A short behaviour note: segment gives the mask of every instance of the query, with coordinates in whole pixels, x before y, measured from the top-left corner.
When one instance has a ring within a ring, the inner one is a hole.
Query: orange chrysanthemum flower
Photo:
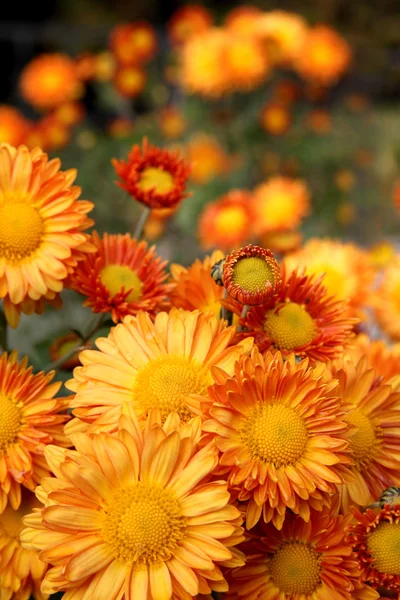
[[[390,346],[383,340],[370,340],[366,334],[360,334],[355,339],[352,348],[347,351],[352,357],[354,362],[358,362],[365,355],[369,365],[374,369],[376,374],[382,381],[386,383],[395,376],[400,375],[400,343]]]
[[[18,146],[25,142],[26,137],[30,129],[31,125],[18,110],[13,107],[5,105],[0,105],[0,143],[7,143],[14,146]]]
[[[251,537],[248,543],[243,544],[247,557],[246,566],[233,570],[231,586],[226,599],[265,600],[377,600],[380,596],[363,582],[357,561],[351,554],[351,545],[346,539],[346,530],[352,515],[333,517],[325,511],[321,514],[313,512],[311,520],[306,524],[301,518],[292,515],[288,516],[281,531],[278,531],[270,525],[262,525]]]
[[[215,590],[226,591],[227,585],[218,565],[237,566],[244,563],[232,547],[243,540],[240,512],[229,504],[230,496],[223,481],[210,481],[210,475],[218,460],[218,452],[212,443],[198,451],[196,428],[162,427],[159,419],[151,415],[143,432],[134,416],[122,415],[117,436],[105,434],[90,436],[83,434],[73,436],[77,451],[63,451],[51,446],[45,454],[56,477],[41,481],[40,498],[45,507],[23,519],[27,527],[20,537],[25,548],[39,550],[39,557],[55,565],[47,573],[41,588],[46,594],[66,589],[65,600],[86,596],[98,600],[162,600],[186,600]]]
[[[176,411],[184,419],[189,419],[197,409],[196,401],[191,399],[192,394],[206,395],[208,386],[212,383],[211,368],[216,365],[232,374],[235,361],[243,354],[250,351],[252,340],[244,340],[236,345],[231,345],[236,330],[210,314],[204,315],[198,311],[190,312],[173,308],[169,314],[163,312],[158,314],[153,323],[147,313],[139,312],[137,317],[126,318],[124,322],[112,329],[108,337],[95,340],[99,351],[84,351],[79,355],[83,366],[74,370],[74,380],[69,380],[66,387],[76,393],[70,403],[74,416],[91,425],[92,431],[114,430],[117,425],[123,403],[129,403],[140,418],[144,419],[152,408],[158,408],[165,420],[170,411]]]
[[[187,144],[185,154],[187,160],[191,165],[190,179],[197,184],[204,184],[218,176],[225,174],[229,169],[230,164],[229,157],[217,139],[211,135],[203,134],[197,134],[191,138]]]
[[[60,54],[43,54],[33,59],[22,71],[20,82],[20,87],[23,98],[35,107],[41,110],[47,110],[69,101],[74,100],[82,94],[82,85],[78,76],[77,68],[75,63],[71,58],[66,55]]]
[[[118,68],[115,72],[113,78],[113,83],[117,91],[123,96],[129,98],[133,98],[139,96],[144,90],[147,80],[147,75],[142,66],[133,65],[129,65]]]
[[[297,55],[295,65],[300,75],[307,80],[316,81],[324,85],[332,85],[348,70],[351,60],[351,50],[346,40],[335,31],[327,26],[318,25],[308,31],[303,44],[301,50]]]
[[[333,376],[339,380],[338,388],[333,392],[341,397],[344,403],[349,403],[351,410],[346,418],[349,426],[354,429],[350,439],[350,448],[354,465],[350,467],[355,481],[339,487],[342,510],[347,513],[351,505],[365,506],[379,498],[383,490],[400,482],[400,431],[398,427],[400,408],[400,393],[394,390],[390,384],[381,384],[365,357],[355,363],[348,356],[329,367]]]
[[[198,225],[198,235],[202,248],[218,247],[228,251],[234,248],[238,248],[251,238],[254,223],[252,199],[252,194],[245,190],[238,189],[229,192],[214,202],[207,204],[200,215]]]
[[[168,35],[170,40],[175,46],[183,43],[190,39],[194,35],[203,32],[212,27],[213,20],[209,11],[202,5],[189,4],[176,11],[168,23]]]
[[[398,598],[400,594],[400,563],[398,549],[400,542],[400,505],[391,506],[388,504],[378,512],[368,509],[362,513],[357,510],[353,510],[353,514],[358,523],[349,527],[349,541],[353,546],[353,554],[358,559],[362,580],[381,592],[383,597],[391,597]],[[390,592],[385,595],[385,591]]]
[[[184,133],[187,127],[187,122],[182,111],[172,105],[160,110],[158,117],[160,129],[162,133],[165,137],[169,139],[173,139],[180,138]]]
[[[291,115],[286,105],[280,102],[268,102],[263,108],[261,112],[260,119],[261,125],[266,132],[272,135],[281,135],[287,132],[291,124]]]
[[[223,288],[216,283],[211,276],[211,269],[213,265],[224,258],[223,251],[217,250],[202,261],[198,259],[191,266],[187,268],[177,264],[171,264],[171,274],[175,287],[169,295],[170,300],[173,306],[187,310],[194,310],[198,309],[204,313],[211,312],[219,319],[221,309],[221,305],[220,301],[223,295]]]
[[[205,404],[209,406],[210,420],[205,422],[204,429],[212,434],[217,448],[221,451],[220,468],[225,468],[232,495],[245,504],[243,509],[246,513],[246,528],[251,529],[261,518],[266,522],[272,521],[276,528],[281,529],[288,508],[307,522],[310,518],[310,507],[319,510],[330,504],[330,496],[336,491],[335,484],[339,484],[351,474],[346,466],[350,461],[348,454],[348,427],[345,421],[346,412],[339,398],[332,394],[336,381],[328,379],[322,364],[313,370],[306,359],[297,365],[293,353],[284,360],[281,354],[266,353],[264,357],[255,349],[251,356],[236,365],[234,377],[219,372],[215,384],[209,388],[209,395],[214,404],[210,408],[210,399]]]
[[[252,202],[255,218],[254,225],[257,233],[261,235],[270,231],[293,229],[299,226],[303,217],[309,213],[310,209],[310,195],[306,185],[303,181],[286,177],[276,176],[261,184],[254,189]]]
[[[305,20],[299,15],[285,11],[277,10],[263,13],[257,21],[256,33],[267,45],[269,55],[272,61],[277,64],[285,64],[290,63],[297,58],[300,52],[307,35],[307,26]]]
[[[170,208],[175,207],[188,195],[185,191],[187,179],[190,171],[188,165],[180,157],[178,153],[158,148],[148,143],[144,138],[142,150],[138,144],[133,146],[128,156],[128,161],[112,159],[113,164],[116,171],[121,180],[118,185],[125,190],[136,200],[151,208]]]
[[[110,37],[110,48],[114,55],[117,62],[123,65],[132,65],[149,61],[155,56],[157,49],[157,38],[155,30],[148,22],[143,21],[139,21],[134,23],[122,24],[117,25],[111,32]]]
[[[23,145],[17,149],[4,143],[0,148],[0,287],[0,297],[4,299],[4,307],[8,321],[14,327],[18,324],[20,311],[28,313],[43,310],[43,299],[54,300],[62,289],[64,281],[77,264],[93,248],[88,242],[88,235],[82,232],[94,223],[85,215],[94,207],[92,203],[77,199],[81,190],[72,184],[76,176],[76,170],[60,171],[60,159],[49,160],[39,148],[30,151]]]
[[[226,257],[223,267],[222,282],[228,293],[232,298],[238,300],[241,304],[252,305],[263,304],[279,290],[282,282],[280,268],[271,251],[250,244],[230,254]]]
[[[226,16],[224,24],[231,32],[243,36],[253,36],[256,30],[258,21],[263,14],[263,12],[258,8],[252,5],[243,5],[231,9]]]
[[[347,299],[352,313],[356,315],[362,314],[360,309],[366,302],[369,296],[369,292],[375,273],[366,253],[355,245],[351,243],[343,243],[335,240],[314,238],[307,241],[303,248],[285,257],[286,268],[290,271],[298,267],[306,268],[307,275],[314,273],[318,275],[324,274],[324,284],[329,295],[335,295],[341,299]]]
[[[378,289],[371,295],[371,303],[374,309],[377,322],[386,334],[396,341],[400,341],[400,257],[396,256],[390,264],[384,269]]]
[[[25,490],[19,509],[15,510],[9,505],[0,516],[0,596],[2,600],[28,600],[32,598],[36,600],[47,600],[48,596],[40,591],[40,587],[48,566],[40,560],[34,550],[26,550],[21,546],[19,535],[23,528],[22,518],[40,504],[36,499],[33,493]]]
[[[341,356],[352,335],[353,327],[359,320],[348,316],[348,302],[326,295],[323,277],[308,276],[303,272],[295,271],[289,274],[282,268],[282,285],[274,296],[261,306],[253,306],[241,322],[246,331],[242,335],[252,335],[261,351],[276,349],[284,355],[293,352],[298,356],[305,357],[323,362]],[[240,312],[240,307],[236,307],[236,312]]]
[[[228,33],[225,53],[224,68],[229,79],[229,84],[232,89],[237,90],[247,90],[252,89],[260,85],[266,78],[270,71],[270,67],[266,53],[260,41],[254,36],[241,35]]]
[[[69,287],[87,297],[83,305],[91,307],[93,312],[110,312],[112,319],[115,323],[122,320],[126,315],[135,315],[140,310],[145,310],[152,315],[170,305],[165,298],[173,286],[166,283],[168,275],[165,269],[167,261],[163,261],[155,252],[154,247],[149,248],[145,241],[138,242],[128,234],[110,235],[106,233],[101,239],[96,231],[92,233],[92,240],[97,252],[90,255],[78,265],[69,281]]]
[[[9,357],[5,352],[0,359],[0,412],[2,416],[0,428],[0,514],[4,511],[8,499],[13,509],[18,509],[21,501],[21,485],[34,490],[42,477],[48,475],[48,470],[44,455],[45,446],[50,443],[61,445],[69,445],[63,431],[64,424],[68,419],[68,415],[59,413],[66,408],[67,400],[54,398],[62,383],[50,383],[54,376],[54,372],[48,374],[40,373],[32,375],[32,367],[28,367],[28,358],[18,361],[17,353],[13,352]]]
[[[301,233],[299,231],[290,229],[284,230],[275,230],[267,232],[260,236],[260,240],[263,247],[269,248],[274,253],[285,255],[290,252],[293,252],[301,247],[303,238]]]

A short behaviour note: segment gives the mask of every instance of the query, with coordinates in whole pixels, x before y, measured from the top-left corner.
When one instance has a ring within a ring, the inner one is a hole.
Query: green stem
[[[3,307],[1,307],[0,310],[0,345],[3,351],[6,352],[8,351],[8,324],[5,315]]]
[[[151,212],[151,210],[149,207],[145,206],[136,225],[133,236],[136,240],[139,240],[142,236],[144,227]]]
[[[84,349],[91,338],[98,330],[100,328],[108,313],[99,313],[92,322],[91,326],[88,329],[82,336],[81,342],[79,343],[66,354],[55,361],[47,365],[44,370],[46,372],[59,369],[64,364],[78,352]]]
[[[242,311],[241,313],[241,317],[239,318],[243,319],[245,318],[251,307],[252,306],[247,305],[243,305]],[[239,331],[243,331],[244,329],[242,325],[239,325],[238,330]]]

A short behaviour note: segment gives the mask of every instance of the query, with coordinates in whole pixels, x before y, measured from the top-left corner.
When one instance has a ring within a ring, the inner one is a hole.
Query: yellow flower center
[[[121,292],[123,287],[125,292],[132,290],[126,298],[126,302],[137,302],[141,296],[143,284],[136,272],[126,265],[108,265],[100,271],[100,280],[107,289],[111,297],[116,295]]]
[[[352,457],[355,462],[358,469],[361,470],[365,468],[370,464],[374,457],[377,443],[376,431],[374,426],[369,419],[359,408],[355,408],[348,416],[347,420],[352,425],[359,429],[351,436],[351,450],[354,452]]]
[[[0,394],[0,455],[4,455],[7,451],[8,447],[17,441],[17,437],[22,425],[22,410],[13,399],[3,394]]]
[[[240,286],[240,288],[247,292],[252,293],[265,290],[268,282],[272,284],[274,283],[274,276],[272,268],[263,258],[254,256],[248,257],[240,258],[234,266],[232,274],[232,282]]]
[[[161,168],[153,167],[148,167],[141,172],[139,181],[138,181],[137,185],[142,191],[146,192],[152,190],[159,194],[167,194],[173,190],[175,185],[173,176],[167,171]]]
[[[252,412],[241,432],[242,439],[249,449],[252,457],[263,462],[273,463],[276,468],[284,465],[293,464],[301,457],[307,445],[308,435],[306,426],[302,418],[292,408],[279,404],[266,405],[261,403]]]
[[[280,304],[276,309],[271,310],[267,312],[264,324],[264,330],[272,340],[276,347],[288,350],[292,350],[303,346],[311,342],[317,333],[317,328],[314,321],[307,311],[300,305],[296,303]]]
[[[42,218],[36,208],[22,200],[18,200],[12,199],[0,204],[0,256],[9,261],[19,261],[30,256],[39,246],[42,240],[44,230]]]
[[[128,563],[137,563],[146,565],[155,564],[166,561],[172,556],[178,544],[185,537],[186,519],[182,516],[178,500],[170,492],[155,486],[139,482],[131,487],[117,490],[112,498],[104,508],[107,517],[102,532],[104,540],[111,546],[115,554],[115,558],[120,559]]]
[[[296,201],[296,197],[289,193],[279,193],[265,199],[264,203],[261,202],[262,213],[271,230],[275,226],[279,226],[283,223],[291,224],[293,219],[293,215],[296,207],[295,203]]]
[[[150,361],[137,373],[133,390],[133,400],[146,415],[152,408],[156,407],[160,410],[163,420],[173,411],[177,412],[184,421],[189,420],[193,415],[185,402],[185,396],[191,394],[207,395],[207,387],[213,382],[208,368],[195,361],[185,357],[163,356]]]
[[[273,581],[280,591],[286,594],[311,594],[320,583],[320,555],[310,545],[295,541],[284,543],[275,553],[270,563],[270,571]]]
[[[65,356],[71,352],[78,345],[79,339],[78,337],[76,340],[70,340],[63,343],[60,347],[58,351],[59,358],[61,358]]]
[[[221,235],[232,235],[233,232],[240,232],[246,224],[248,220],[244,210],[237,206],[231,206],[220,211],[215,218],[214,225],[217,232]]]
[[[373,559],[372,566],[376,568],[380,573],[400,576],[400,523],[396,523],[382,522],[371,532],[367,535],[367,547]]]

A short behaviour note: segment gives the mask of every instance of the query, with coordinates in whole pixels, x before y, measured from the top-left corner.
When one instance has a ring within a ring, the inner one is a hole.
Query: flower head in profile
[[[195,4],[190,4],[183,6],[174,13],[168,24],[168,36],[173,45],[180,45],[186,42],[194,35],[203,32],[212,27],[213,21],[211,14],[204,6]]]
[[[4,307],[7,319],[14,328],[18,324],[20,312],[30,313],[43,310],[44,300],[54,301],[63,288],[65,280],[81,259],[93,249],[84,230],[93,224],[86,215],[93,207],[92,203],[78,199],[81,189],[72,185],[76,176],[76,170],[60,171],[60,159],[50,160],[39,148],[29,151],[24,145],[17,148],[2,143],[0,150],[0,296],[4,300]]]
[[[42,588],[46,594],[68,589],[65,598],[84,597],[100,600],[153,600],[168,599],[185,600],[201,594],[211,594],[211,590],[227,591],[227,584],[219,566],[239,566],[244,562],[233,547],[243,540],[240,514],[237,508],[229,504],[230,497],[225,481],[210,481],[210,475],[218,461],[218,451],[212,443],[198,450],[196,427],[162,426],[160,416],[150,415],[143,432],[134,414],[121,417],[116,435],[96,435],[76,434],[73,438],[76,451],[64,451],[52,446],[45,455],[56,477],[44,480],[37,493],[44,507],[23,519],[26,526],[20,537],[24,548],[39,551],[39,557],[55,566],[46,573]]]
[[[238,300],[241,304],[252,305],[263,304],[279,290],[282,282],[280,268],[271,251],[250,244],[227,256],[224,263],[222,280],[224,286],[231,297]]]
[[[400,257],[397,256],[384,270],[377,290],[372,293],[371,300],[377,322],[386,334],[396,341],[400,341],[400,328],[399,324],[400,310]]]
[[[325,362],[341,355],[352,336],[352,331],[358,320],[348,316],[348,302],[326,294],[323,277],[308,276],[301,270],[294,271],[289,275],[283,266],[282,273],[282,284],[277,293],[261,306],[252,307],[242,321],[245,334],[253,336],[260,350],[278,350],[284,355],[293,352],[298,356]],[[235,307],[238,314],[241,307]]]
[[[225,255],[220,250],[216,250],[202,261],[198,259],[189,267],[187,268],[177,264],[171,264],[171,270],[172,280],[175,285],[169,296],[171,302],[173,306],[187,310],[199,310],[204,313],[210,312],[214,313],[217,318],[220,316],[221,306],[220,301],[223,295],[223,288],[216,283],[211,276],[211,268],[217,262],[223,259]]]
[[[254,225],[254,214],[252,202],[252,194],[245,190],[234,189],[229,192],[214,202],[207,204],[199,217],[198,234],[201,246],[205,248],[217,247],[227,251],[240,247],[243,243],[247,242],[251,236]]]
[[[148,143],[147,139],[144,139],[142,148],[138,145],[133,146],[126,161],[113,159],[113,164],[117,173],[121,180],[118,185],[124,189],[136,200],[151,208],[171,208],[176,206],[188,195],[185,191],[189,170],[188,166],[178,153],[158,148]]]
[[[252,203],[252,208],[254,215],[254,225],[256,232],[260,235],[271,231],[293,229],[299,226],[302,220],[310,211],[310,194],[304,182],[300,180],[281,176],[275,176],[255,188],[253,192]]]
[[[162,312],[157,315],[153,323],[148,314],[141,311],[134,317],[129,317],[110,331],[108,338],[97,338],[96,343],[99,350],[84,351],[79,355],[83,366],[74,369],[74,377],[66,386],[76,394],[69,402],[75,416],[91,426],[91,431],[115,430],[124,403],[130,404],[140,419],[145,419],[152,408],[159,409],[164,420],[171,411],[178,413],[183,420],[188,420],[195,414],[200,414],[199,403],[193,395],[207,395],[207,388],[212,383],[211,368],[217,366],[233,374],[234,363],[242,354],[250,351],[252,340],[244,340],[238,344],[231,345],[236,328],[228,327],[214,315],[173,308],[169,314]]]
[[[24,489],[22,500],[19,508],[15,510],[9,504],[0,516],[0,597],[4,600],[27,600],[31,598],[35,600],[47,600],[48,595],[41,592],[40,588],[48,565],[41,561],[34,550],[26,550],[21,545],[19,537],[20,533],[24,527],[22,520],[24,516],[40,505],[33,492]]]
[[[322,363],[313,370],[306,359],[297,364],[293,353],[284,360],[281,354],[266,353],[264,357],[255,349],[250,356],[236,364],[234,377],[219,372],[217,381],[208,391],[211,401],[206,401],[203,406],[208,407],[210,418],[204,424],[204,430],[209,432],[221,453],[220,468],[226,468],[228,484],[233,496],[244,503],[246,529],[252,529],[260,519],[281,529],[288,509],[308,522],[310,518],[310,507],[319,510],[330,504],[330,497],[336,490],[334,486],[349,477],[348,427],[345,421],[346,411],[339,398],[331,393],[337,382],[329,378]]]
[[[353,514],[358,523],[349,527],[349,533],[348,538],[353,547],[353,554],[357,558],[361,572],[361,578],[374,589],[382,591],[382,598],[386,590],[395,598],[400,594],[400,558],[397,549],[400,543],[400,504],[392,506],[386,504],[383,508],[377,511],[369,509],[362,513],[353,508]]]
[[[349,446],[352,453],[353,464],[350,468],[355,480],[339,487],[340,499],[342,510],[347,513],[351,505],[365,506],[378,499],[384,489],[396,484],[400,484],[400,432],[397,426],[400,407],[400,393],[394,390],[392,385],[381,383],[374,370],[369,366],[366,356],[355,362],[346,356],[330,366],[333,376],[338,379],[339,385],[335,391],[351,409],[346,418],[348,425],[352,429]]]
[[[69,417],[64,412],[67,406],[66,398],[54,398],[62,383],[50,383],[54,376],[54,372],[47,374],[42,373],[33,374],[26,357],[19,362],[15,351],[10,355],[4,353],[0,359],[0,412],[1,416],[0,433],[0,514],[5,510],[8,500],[14,511],[19,508],[21,501],[21,485],[33,491],[42,477],[48,475],[48,469],[44,455],[44,450],[47,444],[68,445],[68,441],[63,432],[64,425]]]
[[[228,599],[263,600],[379,600],[379,594],[366,585],[360,577],[361,570],[351,552],[351,545],[346,539],[346,530],[352,516],[332,516],[326,511],[319,513],[312,511],[311,519],[306,524],[299,516],[289,515],[280,532],[272,526],[262,524],[243,546],[246,556],[246,565],[234,570],[231,577]]]
[[[97,233],[93,231],[92,240],[97,252],[90,255],[80,263],[69,280],[69,287],[87,297],[84,304],[92,308],[93,312],[110,312],[115,324],[127,315],[134,315],[140,310],[145,310],[152,315],[168,306],[166,296],[173,286],[165,282],[168,276],[165,270],[166,261],[157,256],[153,247],[149,248],[146,242],[133,239],[129,234],[110,235],[106,233],[101,239]]]
[[[56,54],[43,54],[36,57],[29,63],[25,67],[21,74],[20,83],[21,94],[27,102],[40,110],[47,110],[52,109],[70,100],[74,100],[80,96],[82,92],[82,86],[74,60],[66,55]]]

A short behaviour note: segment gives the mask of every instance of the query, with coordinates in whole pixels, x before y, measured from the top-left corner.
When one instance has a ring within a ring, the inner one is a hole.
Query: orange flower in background
[[[9,355],[5,352],[0,358],[0,407],[2,418],[0,432],[0,514],[5,510],[8,500],[15,511],[19,508],[21,501],[21,485],[33,490],[42,478],[48,476],[48,469],[44,455],[46,444],[69,445],[63,431],[64,424],[69,418],[67,414],[59,414],[67,408],[66,398],[53,398],[61,386],[61,382],[51,383],[55,372],[32,374],[32,367],[28,367],[28,359],[25,358],[19,362],[17,352],[15,351]]]
[[[210,476],[218,461],[218,453],[212,443],[198,450],[196,427],[163,427],[153,411],[143,431],[134,415],[124,414],[120,421],[117,435],[90,436],[82,434],[73,437],[76,451],[62,451],[52,446],[45,454],[56,477],[44,483],[40,498],[44,508],[23,518],[26,528],[20,537],[26,549],[39,551],[39,557],[55,566],[46,573],[42,588],[46,594],[68,589],[66,598],[80,597],[113,600],[152,600],[171,599],[182,600],[228,588],[219,566],[239,566],[243,564],[242,555],[233,547],[243,540],[240,511],[229,503],[230,497],[224,481],[210,481]]]
[[[365,355],[369,365],[375,370],[377,377],[382,378],[382,381],[386,383],[395,376],[400,374],[400,344],[388,345],[384,340],[373,340],[364,334],[360,334],[355,338],[352,349],[348,351],[352,357],[354,362],[358,362]]]
[[[118,138],[122,138],[127,137],[131,135],[135,125],[133,120],[128,118],[116,118],[107,124],[107,132],[111,137]]]
[[[399,555],[396,549],[400,541],[400,505],[391,506],[387,504],[378,512],[368,509],[362,513],[354,509],[352,514],[358,522],[349,527],[348,541],[353,547],[353,556],[357,559],[361,573],[361,579],[376,590],[380,591],[383,595],[378,597],[397,597],[400,593],[400,566]]]
[[[190,179],[197,184],[204,184],[210,181],[216,177],[224,174],[228,172],[230,165],[229,157],[225,150],[214,136],[207,134],[195,134],[189,141],[186,146],[185,157],[191,165]]]
[[[233,8],[229,11],[225,18],[224,24],[232,33],[243,36],[253,36],[259,19],[263,13],[260,9],[255,6],[249,5],[244,5]]]
[[[2,191],[0,198],[0,295],[4,300],[4,309],[8,321],[14,328],[18,324],[20,312],[32,313],[35,309],[40,310],[44,300],[55,300],[62,289],[66,278],[92,248],[84,231],[94,223],[86,215],[93,207],[92,203],[78,199],[81,189],[72,185],[76,176],[76,170],[60,171],[60,159],[50,160],[39,148],[29,151],[24,145],[16,149],[4,143],[0,148],[0,187]]]
[[[400,259],[397,255],[390,264],[384,270],[378,289],[372,294],[371,303],[374,309],[376,319],[379,325],[386,334],[396,341],[400,341]]]
[[[255,188],[253,192],[252,206],[255,217],[254,226],[257,234],[261,235],[270,231],[293,229],[299,226],[303,217],[310,213],[310,195],[306,184],[300,180],[287,177],[275,176]]]
[[[127,315],[134,315],[140,310],[144,310],[152,315],[168,306],[166,297],[173,285],[165,283],[168,276],[165,270],[167,261],[163,261],[155,252],[154,247],[149,248],[145,241],[138,242],[128,234],[122,235],[110,235],[106,233],[101,239],[96,231],[92,233],[92,240],[97,252],[90,255],[80,263],[69,280],[69,287],[87,297],[83,305],[90,307],[93,312],[110,312],[112,320],[116,323],[121,320]]]
[[[298,83],[290,79],[286,79],[279,80],[274,89],[273,95],[279,102],[287,105],[291,105],[301,98],[303,93],[302,86]]]
[[[281,135],[287,131],[291,124],[291,115],[286,105],[276,102],[265,104],[261,112],[260,119],[261,125],[266,132],[272,135]]]
[[[326,110],[322,109],[315,109],[311,110],[307,116],[307,121],[308,125],[315,133],[323,135],[328,133],[332,131],[332,117],[330,113]]]
[[[25,142],[27,134],[28,134],[31,126],[29,122],[18,110],[13,107],[5,105],[0,105],[0,143],[7,143],[14,146],[17,146]]]
[[[260,85],[266,78],[270,70],[267,54],[264,50],[260,41],[255,37],[243,35],[236,35],[228,33],[226,41],[226,47],[224,61],[224,68],[229,79],[231,89],[246,90],[252,89]]]
[[[368,299],[370,289],[375,273],[367,254],[354,244],[327,239],[312,238],[306,242],[303,248],[285,257],[286,266],[288,271],[301,267],[306,268],[307,275],[314,273],[318,275],[324,274],[324,285],[327,289],[328,294],[343,299],[347,299],[353,315],[362,315],[360,308],[365,305]]]
[[[197,400],[190,397],[194,394],[206,395],[208,386],[212,383],[211,368],[217,366],[232,374],[235,362],[244,353],[248,353],[252,345],[252,340],[246,340],[231,346],[236,329],[227,325],[209,313],[205,315],[197,311],[190,312],[173,308],[169,314],[162,312],[157,315],[153,323],[147,313],[140,311],[137,316],[128,318],[111,330],[108,338],[100,338],[95,341],[99,351],[84,351],[79,355],[83,366],[74,370],[74,379],[67,382],[67,387],[77,394],[71,400],[74,416],[91,425],[93,431],[115,431],[124,402],[130,404],[139,418],[144,419],[152,408],[158,408],[164,420],[172,410],[177,412],[184,421],[188,420],[195,414],[201,414]]]
[[[181,110],[173,106],[168,106],[160,111],[158,117],[159,124],[162,134],[169,139],[173,139],[181,137],[186,130],[187,126],[187,122]]]
[[[66,126],[71,126],[75,125],[79,123],[84,119],[85,113],[85,109],[82,103],[76,102],[68,102],[57,107],[52,114],[54,118],[62,123]]]
[[[111,80],[114,76],[117,68],[117,64],[114,55],[109,51],[103,51],[96,55],[95,60],[95,67],[94,80],[102,82],[107,82]]]
[[[292,252],[300,248],[303,239],[301,233],[294,230],[288,229],[286,230],[278,230],[265,233],[260,236],[260,241],[263,247],[267,247],[274,253],[287,254],[288,252]]]
[[[84,52],[75,57],[75,62],[77,74],[78,78],[85,82],[86,81],[90,81],[94,78],[96,69],[96,57],[93,53],[89,52]]]
[[[144,139],[142,148],[138,145],[134,145],[128,155],[128,161],[113,159],[112,163],[121,181],[117,184],[136,200],[151,208],[170,208],[175,207],[188,195],[185,191],[187,180],[190,170],[186,162],[180,157],[178,152],[173,152],[159,148],[148,143],[147,139]]]
[[[257,22],[256,34],[266,43],[268,54],[272,62],[284,65],[291,62],[296,59],[301,51],[308,29],[305,20],[300,16],[294,13],[278,10],[265,12],[260,17]]]
[[[154,57],[157,51],[157,37],[154,27],[147,22],[143,21],[133,23],[117,25],[111,32],[110,37],[110,48],[118,63],[125,65],[132,65],[149,61]]]
[[[23,528],[22,518],[40,505],[34,494],[25,490],[24,491],[20,507],[16,511],[9,505],[0,516],[0,597],[4,600],[27,600],[31,597],[35,600],[47,600],[48,595],[41,592],[40,587],[48,566],[40,560],[34,550],[26,550],[21,546],[19,535]]]
[[[383,240],[380,242],[376,243],[369,247],[369,257],[372,263],[375,268],[380,269],[388,266],[396,256],[396,249],[393,243]]]
[[[334,30],[326,26],[318,25],[309,29],[300,52],[298,53],[295,66],[300,75],[307,80],[316,81],[324,85],[333,85],[349,68],[352,56],[350,47],[346,40],[338,33]]]
[[[23,69],[20,79],[20,87],[21,93],[25,100],[36,108],[42,110],[46,110],[54,108],[63,103],[74,100],[80,96],[82,92],[82,86],[78,74],[75,62],[71,58],[66,55],[60,54],[42,54],[35,58]]]
[[[41,145],[39,147],[47,151],[54,150],[59,150],[67,145],[71,138],[71,127],[62,122],[61,120],[52,114],[49,114],[44,117],[35,123],[27,137],[26,142],[29,146],[31,150],[36,147],[38,141]]]
[[[187,310],[194,310],[198,309],[204,313],[211,312],[219,319],[221,309],[221,305],[220,301],[223,295],[223,288],[214,281],[211,275],[211,269],[213,265],[224,258],[224,253],[219,250],[215,250],[211,256],[207,256],[204,260],[196,259],[194,263],[187,268],[177,264],[172,264],[170,268],[172,279],[175,285],[174,289],[170,292],[169,297],[173,306]]]
[[[339,380],[339,386],[334,392],[344,400],[352,409],[347,416],[349,426],[355,428],[350,438],[350,448],[354,465],[350,467],[355,480],[339,488],[341,504],[344,513],[348,512],[351,505],[365,506],[379,499],[383,490],[400,482],[399,470],[400,466],[400,432],[398,428],[398,416],[400,412],[400,395],[390,384],[382,384],[365,357],[354,363],[348,356],[329,366],[333,376]]]
[[[198,235],[202,248],[219,247],[226,251],[239,247],[251,238],[254,223],[254,219],[251,201],[252,197],[251,193],[245,190],[232,190],[216,201],[208,204],[205,206],[199,218],[198,227]]]
[[[113,79],[114,86],[121,95],[128,98],[136,97],[141,94],[145,87],[147,80],[147,75],[141,66],[131,65],[133,66],[126,66],[118,68],[115,73]]]
[[[241,507],[245,514],[246,528],[251,529],[261,519],[281,529],[288,509],[308,522],[310,518],[310,507],[318,510],[330,505],[330,497],[335,491],[335,485],[350,477],[348,466],[348,428],[345,422],[346,410],[332,392],[337,382],[328,378],[323,364],[312,370],[306,358],[297,365],[293,353],[284,360],[281,354],[266,353],[264,357],[255,349],[252,354],[236,365],[234,377],[219,372],[217,382],[207,390],[213,405],[207,400],[210,418],[202,427],[213,436],[217,447],[221,452],[220,467],[225,469],[229,488],[233,497],[244,503]]]
[[[49,348],[49,353],[51,361],[54,362],[66,357],[72,350],[79,347],[80,342],[82,345],[82,340],[75,332],[71,332],[57,337],[53,342]],[[64,362],[63,361],[62,368],[64,370],[73,370],[75,367],[80,365],[79,358],[79,350],[74,355]]]
[[[263,304],[268,301],[270,297],[277,293],[281,285],[282,281],[280,268],[271,251],[250,244],[240,249],[233,252],[226,257],[223,268],[222,282],[228,293],[232,298],[237,300],[244,305],[252,305]]]
[[[379,594],[366,585],[361,577],[361,569],[351,552],[351,544],[345,537],[352,516],[332,516],[325,511],[320,514],[313,511],[310,522],[306,523],[300,518],[293,515],[288,516],[281,531],[277,531],[273,526],[263,524],[242,547],[246,555],[246,565],[233,571],[230,580],[230,589],[226,599],[267,600],[379,600]]]
[[[358,320],[348,316],[348,304],[346,300],[341,300],[334,296],[327,295],[323,277],[307,276],[304,272],[296,271],[289,273],[283,267],[282,272],[282,285],[274,296],[262,306],[254,306],[241,321],[246,331],[245,335],[252,335],[261,351],[273,349],[279,350],[283,355],[293,352],[298,356],[307,357],[313,360],[326,362],[341,355],[351,339],[353,329]]]
[[[168,35],[171,42],[176,45],[182,44],[188,40],[194,35],[205,31],[212,27],[213,19],[210,12],[203,5],[189,4],[182,7],[176,11],[168,23]]]

